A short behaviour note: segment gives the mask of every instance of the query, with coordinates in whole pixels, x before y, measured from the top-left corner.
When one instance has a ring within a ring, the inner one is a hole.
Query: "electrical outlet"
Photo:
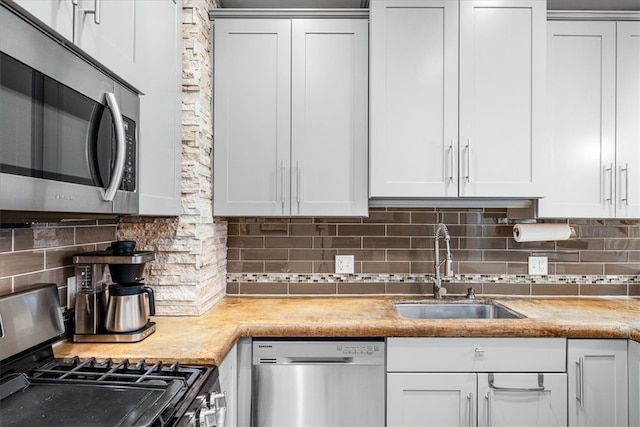
[[[548,275],[548,258],[543,256],[528,256],[528,275]]]
[[[335,274],[354,274],[354,255],[335,255]]]

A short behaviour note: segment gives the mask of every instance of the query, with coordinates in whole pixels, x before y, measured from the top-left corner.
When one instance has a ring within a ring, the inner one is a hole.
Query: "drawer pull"
[[[542,373],[538,373],[538,387],[527,388],[513,387],[499,387],[494,384],[494,374],[489,372],[488,377],[488,383],[490,388],[496,391],[505,392],[540,392],[551,391],[545,389],[544,384],[544,376]]]
[[[486,352],[486,350],[478,348],[477,346],[475,349],[475,353],[478,354],[482,354]]]

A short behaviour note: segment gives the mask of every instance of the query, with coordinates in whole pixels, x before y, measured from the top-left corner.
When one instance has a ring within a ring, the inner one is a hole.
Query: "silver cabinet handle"
[[[491,427],[492,422],[491,405],[491,391],[488,391],[485,397],[487,404],[487,410],[486,415],[487,423],[487,427]]]
[[[122,178],[124,173],[126,156],[126,144],[124,132],[124,124],[118,103],[113,93],[108,92],[105,93],[106,103],[110,110],[113,117],[116,137],[116,158],[113,166],[111,180],[108,186],[104,189],[103,196],[103,201],[113,201],[116,193],[121,184]]]
[[[580,404],[580,408],[584,408],[584,378],[583,359],[581,356],[576,362],[577,374],[576,379],[577,383],[576,392],[576,398]]]
[[[468,427],[473,427],[473,420],[472,422],[473,414],[473,393],[470,392],[467,396],[469,407],[468,415],[469,417]]]
[[[625,197],[621,198],[621,202],[624,202],[628,207],[629,203],[629,174],[628,167],[629,169],[628,163],[626,163],[624,168],[620,168],[620,174],[622,175],[623,171],[625,175]]]
[[[478,348],[477,346],[474,351],[476,354],[480,354],[485,353],[486,350]]]
[[[538,373],[538,387],[527,388],[511,387],[499,387],[494,385],[494,374],[489,372],[488,377],[488,384],[490,388],[496,391],[505,392],[541,392],[550,391],[545,389],[544,384],[544,376],[542,373]]]
[[[609,177],[609,197],[604,199],[606,203],[607,201],[610,206],[613,202],[613,164],[611,163],[609,169],[605,166],[603,166],[605,172],[608,173]],[[606,180],[606,176],[604,179]]]
[[[466,151],[467,165],[467,173],[465,177],[468,183],[472,183],[470,178],[471,174],[470,167],[470,152],[471,148],[470,143],[471,139],[467,139]]]
[[[301,194],[300,190],[301,180],[301,175],[299,161],[296,161],[297,177],[297,194],[298,214],[299,212],[301,199],[300,194]]]
[[[282,208],[284,214],[285,204],[285,171],[286,173],[285,167],[284,160],[281,161],[280,173],[281,185],[280,184],[281,193],[280,197]]]
[[[450,162],[450,173],[449,180],[451,184],[455,184],[454,169],[455,164],[454,161],[455,161],[454,154],[455,156],[454,147],[454,141],[452,138],[451,141],[449,148]]]
[[[100,11],[101,9],[100,4],[100,0],[94,0],[94,9],[92,10],[84,10],[85,15],[89,14],[93,14],[94,16],[94,23],[98,25],[100,24]]]

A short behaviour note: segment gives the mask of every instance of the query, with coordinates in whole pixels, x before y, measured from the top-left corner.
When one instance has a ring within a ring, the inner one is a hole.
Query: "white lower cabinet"
[[[475,425],[476,403],[476,374],[470,373],[387,373],[387,426],[428,426],[453,427],[468,426],[472,425],[470,420],[474,420],[473,425]]]
[[[388,338],[387,343],[387,426],[454,426],[458,427],[521,426],[552,427],[567,425],[567,399],[566,340],[562,338]]]
[[[237,414],[237,401],[238,379],[238,366],[237,361],[238,359],[237,346],[235,344],[218,367],[219,378],[221,389],[225,394],[226,408],[226,426],[234,426],[238,425]]]
[[[563,373],[499,373],[495,374],[481,373],[478,376],[478,426],[485,427],[510,427],[519,426],[558,427],[567,425],[567,375]]]
[[[635,426],[639,424],[629,424],[628,399],[627,340],[603,339],[569,339],[568,344],[568,358],[569,392],[568,396],[569,408],[569,426],[584,427],[610,427]]]
[[[629,343],[628,353],[629,375],[629,427],[635,427],[640,426],[640,342],[630,340]]]

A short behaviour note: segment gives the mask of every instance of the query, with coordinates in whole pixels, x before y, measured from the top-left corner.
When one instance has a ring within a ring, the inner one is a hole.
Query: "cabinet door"
[[[135,75],[135,32],[136,2],[132,0],[80,0],[76,13],[76,33],[74,42],[84,51],[121,77],[126,81],[133,79]],[[96,13],[86,14],[85,11],[96,11]],[[96,16],[100,17],[99,22],[95,22]]]
[[[591,427],[622,427],[628,425],[627,361],[627,340],[575,340],[568,340],[568,380],[569,426]]]
[[[460,2],[460,103],[459,108],[460,196],[482,196],[499,197],[504,196],[533,197],[542,195],[543,185],[545,139],[543,120],[545,109],[546,42],[545,38],[546,4],[545,0],[510,0],[500,1],[466,0]]]
[[[556,373],[552,374],[518,373],[504,373],[490,374],[478,374],[478,427],[511,427],[515,426],[524,427],[559,427],[567,425],[567,375]]]
[[[629,426],[640,426],[640,342],[629,340],[628,344],[629,382]]]
[[[548,110],[549,140],[549,167],[550,181],[547,196],[539,201],[539,217],[589,217],[602,218],[613,217],[615,213],[614,189],[615,171],[615,77],[616,33],[615,22],[574,22],[552,21],[548,23],[548,62],[549,106]]]
[[[291,136],[292,140],[291,157],[291,191],[292,215],[325,215],[366,216],[368,211],[367,177],[368,127],[368,21],[361,19],[299,19],[292,21],[292,75]]]
[[[476,416],[476,374],[468,373],[437,374],[427,373],[389,373],[387,377],[387,427],[404,426],[468,427],[475,424]]]
[[[370,197],[456,197],[458,193],[458,121],[458,2],[445,0],[401,0],[397,1],[372,1],[370,9],[371,29],[371,92],[370,113],[371,117],[370,170]]]
[[[214,138],[214,216],[234,215],[277,216],[290,215],[290,128],[291,24],[290,20],[222,19],[215,22],[215,31]]]
[[[181,213],[181,167],[182,163],[181,146],[182,133],[181,126],[181,112],[182,88],[181,84],[182,52],[181,46],[182,34],[181,30],[182,14],[181,1],[167,0],[149,0],[136,3],[136,42],[138,47],[135,83],[143,93],[140,98],[139,149],[139,215],[177,215]]]
[[[237,361],[238,359],[237,348],[235,344],[220,364],[218,368],[221,391],[225,393],[226,407],[226,421],[225,425],[230,426],[237,426],[237,402],[238,370]]]
[[[630,22],[617,22],[617,78],[616,129],[617,167],[616,174],[618,178],[617,205],[616,216],[620,218],[640,218],[640,22]]]
[[[73,41],[73,30],[74,18],[73,20],[74,9],[72,1],[28,0],[15,0],[16,3],[51,28],[68,40]]]

